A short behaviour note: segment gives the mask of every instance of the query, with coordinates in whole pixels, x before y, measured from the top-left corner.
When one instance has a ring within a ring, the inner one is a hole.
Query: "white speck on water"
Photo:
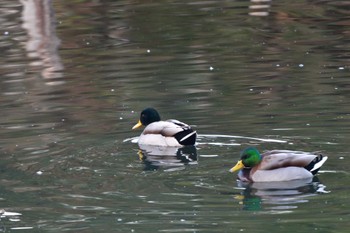
[[[17,222],[22,221],[18,218],[10,218],[9,221],[13,222]]]
[[[149,49],[148,48],[147,53],[150,53],[152,51]]]
[[[200,155],[200,157],[209,158],[218,157],[218,155],[214,154],[210,155],[212,154],[207,154],[209,155]]]
[[[61,121],[64,122],[65,120],[66,119],[62,118]]]
[[[253,91],[255,89],[252,88],[250,89],[249,90],[249,91]]]
[[[276,67],[280,67],[280,64],[276,64]]]
[[[182,222],[183,222],[187,221],[184,219],[179,220]]]
[[[211,71],[215,69],[211,66],[210,67],[209,69],[211,70]]]
[[[306,126],[310,126],[309,122],[308,124],[307,122]]]
[[[299,64],[300,69],[301,68],[304,67],[304,64]]]
[[[11,227],[11,230],[29,230],[35,228],[33,227]]]
[[[9,35],[9,33],[10,32],[6,31],[5,30],[4,35]]]
[[[37,171],[36,174],[38,175],[42,175],[44,173],[41,171]]]
[[[22,214],[21,213],[13,212],[8,212],[4,210],[2,210],[3,212],[2,211],[1,216],[11,217],[12,215],[12,217],[15,216],[21,216]]]
[[[338,69],[340,70],[344,70],[346,68],[344,67],[339,67]]]
[[[111,92],[114,92],[115,90],[116,89],[111,89]]]
[[[122,218],[118,218],[117,220],[118,222],[122,221]]]
[[[119,117],[120,120],[123,120],[123,117]]]
[[[90,45],[90,42],[86,42],[86,45]]]
[[[342,156],[338,158],[341,160],[343,160],[345,158]]]

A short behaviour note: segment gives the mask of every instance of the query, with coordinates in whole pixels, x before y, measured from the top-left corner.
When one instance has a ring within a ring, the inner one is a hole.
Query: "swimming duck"
[[[230,172],[240,171],[237,178],[245,182],[261,182],[284,181],[288,181],[300,179],[306,179],[314,176],[327,159],[329,157],[319,154],[315,154],[307,152],[286,150],[276,150],[268,151],[262,154],[254,147],[248,147],[241,154],[241,158],[234,167],[230,168]]]
[[[146,108],[141,112],[139,121],[132,129],[138,128],[142,126],[146,126],[139,138],[138,144],[148,145],[163,146],[170,146],[179,147],[189,145],[194,145],[196,141],[197,133],[190,126],[182,122],[173,119],[162,121],[158,112],[153,108]]]

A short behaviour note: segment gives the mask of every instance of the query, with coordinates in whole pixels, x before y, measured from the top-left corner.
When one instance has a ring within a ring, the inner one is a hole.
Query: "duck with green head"
[[[143,131],[138,140],[138,144],[145,145],[163,146],[167,146],[180,147],[188,145],[194,145],[196,142],[197,133],[188,125],[182,122],[173,119],[162,121],[158,112],[153,108],[146,108],[141,112],[140,117],[138,122],[132,129],[138,128],[142,126],[146,126]]]
[[[277,150],[267,151],[261,154],[255,147],[249,147],[242,151],[240,159],[235,166],[230,169],[230,172],[234,172],[239,171],[238,175],[238,179],[247,182],[263,182],[284,181],[288,181],[300,179],[306,179],[314,176],[327,159],[329,157],[317,154],[307,152],[286,150]]]

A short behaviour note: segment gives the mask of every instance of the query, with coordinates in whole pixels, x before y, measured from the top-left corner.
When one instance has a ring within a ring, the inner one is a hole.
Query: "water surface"
[[[250,1],[77,1],[13,1],[5,0],[0,3],[0,46],[2,53],[0,60],[1,92],[0,145],[0,229],[4,232],[274,232],[347,232],[349,228],[348,173],[349,161],[348,140],[350,136],[349,63],[349,27],[347,3],[335,1],[262,2]],[[317,177],[311,180],[264,185],[258,184],[247,185],[237,182],[235,175],[228,172],[244,147],[253,145],[262,150],[281,149],[319,151],[330,157]],[[134,141],[141,131],[132,131],[131,127],[137,122],[141,110],[148,106],[156,107],[164,119],[175,118],[192,125],[199,134],[198,143],[194,149],[175,151],[159,151],[147,148],[142,151]]]

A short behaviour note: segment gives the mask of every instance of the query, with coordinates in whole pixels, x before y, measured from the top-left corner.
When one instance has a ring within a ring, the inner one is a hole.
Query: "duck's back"
[[[258,170],[269,170],[278,168],[289,167],[303,167],[303,168],[309,165],[317,156],[317,155],[307,152],[298,151],[282,150],[271,150],[273,151],[269,151],[262,154],[263,159],[259,166]]]
[[[161,135],[170,137],[182,131],[184,131],[185,128],[191,128],[187,125],[179,121],[173,120],[169,120],[165,121],[162,121],[154,122],[150,124],[144,129],[143,134],[161,134]]]
[[[169,120],[165,121],[160,121],[154,122],[148,125],[144,130],[139,139],[139,144],[157,145],[168,146],[177,146],[190,145],[194,145],[196,140],[196,132],[192,130],[190,126],[184,123],[177,120]]]

